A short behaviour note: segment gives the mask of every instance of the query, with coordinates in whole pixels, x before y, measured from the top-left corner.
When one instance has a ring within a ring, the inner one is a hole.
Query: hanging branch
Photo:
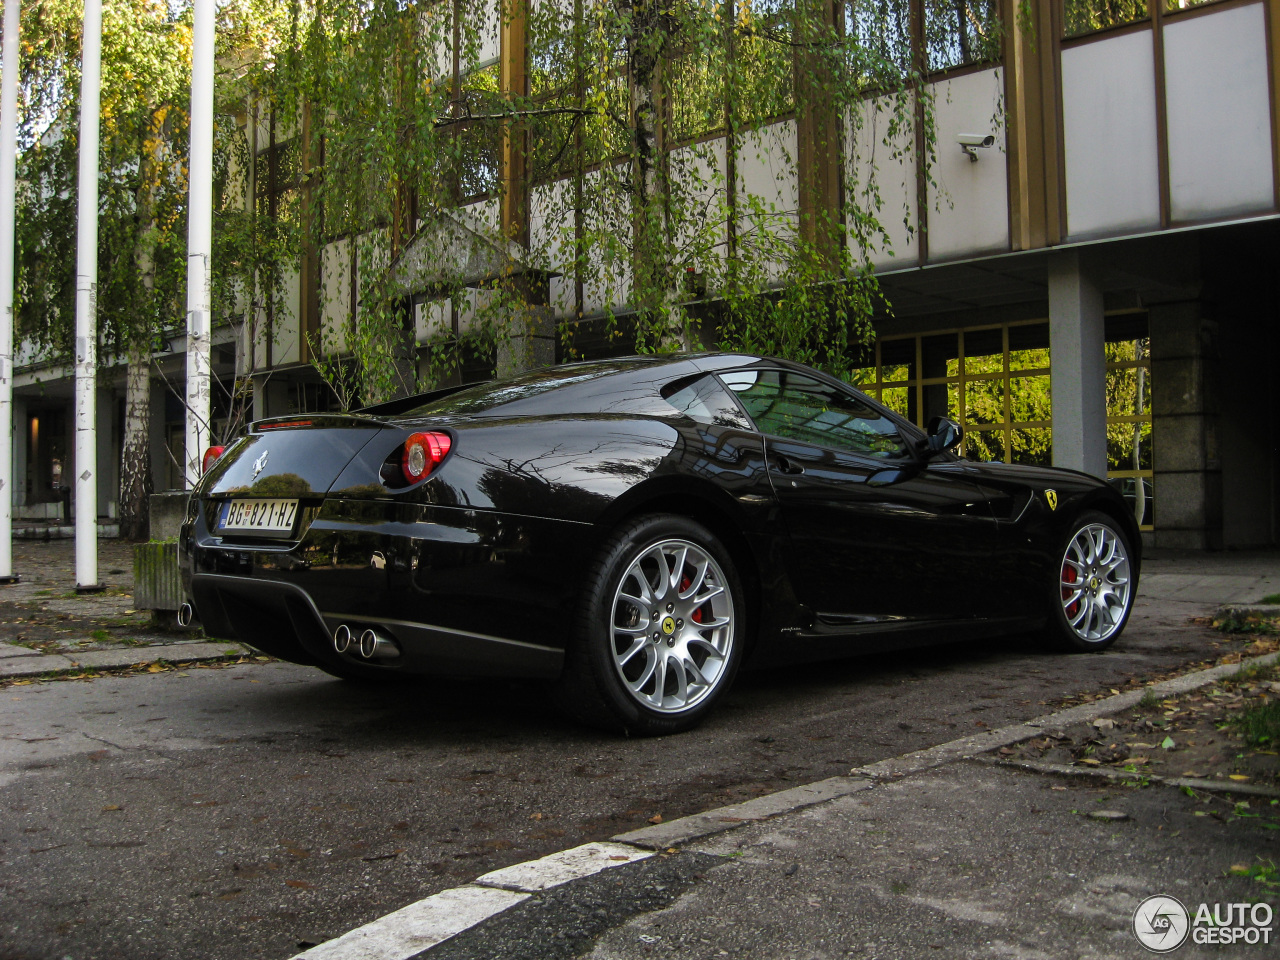
[[[563,115],[580,116],[602,116],[604,111],[588,108],[560,107],[509,111],[498,113],[473,114],[465,101],[452,101],[450,106],[461,106],[465,113],[459,116],[438,117],[433,122],[433,127],[437,129],[473,121],[499,121],[540,116]]]

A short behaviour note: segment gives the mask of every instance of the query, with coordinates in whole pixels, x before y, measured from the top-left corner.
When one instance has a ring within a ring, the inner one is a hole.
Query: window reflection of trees
[[[1003,39],[999,16],[1000,0],[924,0],[924,28],[928,70],[937,71],[964,65],[998,60],[1001,56]]]
[[[1147,19],[1149,15],[1148,0],[1064,0],[1063,11],[1063,35],[1068,38],[1128,23]]]

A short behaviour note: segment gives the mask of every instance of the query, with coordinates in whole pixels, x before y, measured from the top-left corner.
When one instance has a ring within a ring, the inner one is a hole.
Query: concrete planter
[[[151,542],[134,545],[134,594],[135,608],[157,611],[177,611],[184,599],[178,564],[176,541]]]
[[[150,525],[152,541],[134,546],[134,599],[136,609],[148,609],[157,613],[177,611],[185,599],[180,578],[177,555],[177,539],[180,526],[185,515],[188,495],[185,491],[169,491],[152,495],[150,499]]]

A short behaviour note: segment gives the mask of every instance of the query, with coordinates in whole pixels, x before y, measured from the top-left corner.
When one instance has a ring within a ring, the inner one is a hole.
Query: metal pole
[[[12,503],[14,491],[12,445],[13,331],[14,326],[13,295],[15,264],[15,182],[17,119],[17,95],[19,80],[18,38],[20,21],[18,0],[6,0],[4,14],[2,59],[3,65],[0,94],[0,584],[14,583],[19,579],[12,571]]]
[[[77,591],[98,591],[96,439],[96,300],[98,236],[98,183],[101,52],[101,0],[85,0],[83,37],[79,148],[75,358],[75,527]]]
[[[211,307],[210,277],[212,245],[213,109],[214,78],[215,0],[194,0],[189,173],[189,216],[187,292],[186,417],[184,461],[185,487],[190,490],[199,479],[201,459],[208,444],[210,417],[210,353]]]

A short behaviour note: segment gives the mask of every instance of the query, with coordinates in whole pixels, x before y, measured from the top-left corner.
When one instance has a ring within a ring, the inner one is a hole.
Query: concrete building
[[[891,244],[873,257],[892,311],[882,314],[856,379],[863,390],[921,424],[942,413],[965,423],[969,456],[1072,467],[1108,477],[1124,491],[1156,546],[1208,549],[1276,544],[1280,424],[1280,389],[1276,372],[1280,230],[1280,0],[1154,0],[1116,4],[1083,0],[985,0],[961,4],[931,0],[847,0],[829,7],[831,21],[857,31],[872,7],[901,26],[898,35],[880,40],[921,66],[936,133],[936,160],[925,170],[919,148],[896,157],[876,122],[851,123],[841,151],[813,151],[817,128],[840,120],[799,110],[735,140],[713,130],[692,132],[734,195],[763,195],[796,220],[814,203],[838,210],[837,185],[840,163],[863,179],[875,170]],[[290,288],[290,309],[269,318],[275,339],[256,354],[256,417],[324,409],[332,402],[312,367],[308,336],[342,325],[356,308],[359,267],[351,238],[338,238],[303,264]],[[56,499],[57,470],[69,477],[70,383],[66,372],[27,365],[15,378],[16,511],[37,512]],[[158,362],[170,385],[156,381],[155,487],[177,485],[177,460],[164,450],[181,444],[181,339]],[[470,69],[496,70],[505,89],[528,89],[524,21],[495,18]],[[112,502],[123,388],[123,372],[100,379],[100,504]],[[550,279],[547,316],[582,318],[584,330],[606,305],[600,292],[564,273]],[[421,294],[414,299],[419,343],[466,320]],[[287,145],[270,123],[248,121],[244,132],[264,172]],[[539,209],[556,182],[528,182],[530,245],[550,243]],[[509,227],[509,206],[481,193],[466,204],[472,222]],[[227,328],[214,348],[215,374],[230,379],[244,358]],[[590,356],[620,350],[586,336],[577,343]],[[269,176],[267,195],[298,189],[297,181]],[[796,155],[800,162],[781,176],[771,155]],[[919,147],[920,128],[899,134]],[[547,360],[556,347],[552,338],[539,347]],[[463,378],[491,375],[479,366]]]

